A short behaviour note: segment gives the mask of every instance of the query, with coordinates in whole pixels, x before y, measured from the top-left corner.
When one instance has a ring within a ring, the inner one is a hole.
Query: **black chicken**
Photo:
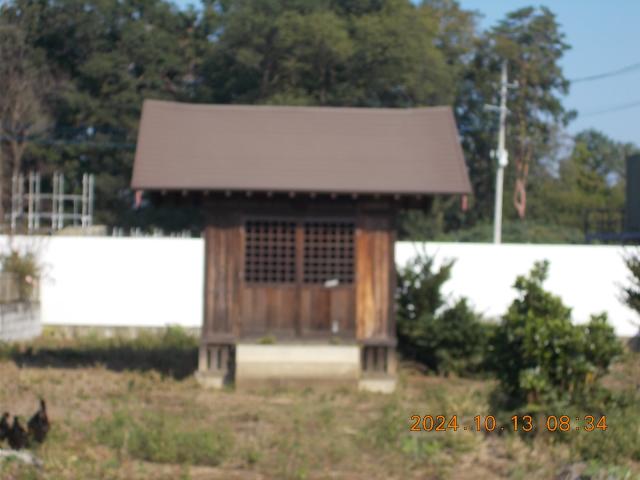
[[[50,427],[50,425],[47,413],[45,399],[40,399],[40,407],[36,413],[31,417],[28,423],[28,430],[29,436],[39,443],[42,443],[45,439]]]
[[[26,447],[28,442],[28,436],[27,432],[23,426],[21,425],[17,416],[15,416],[14,421],[12,427],[9,432],[8,437],[8,441],[11,448],[15,450],[19,450]]]
[[[9,413],[5,412],[0,419],[0,442],[1,442],[7,438],[8,438],[10,427],[8,420],[9,418]]]

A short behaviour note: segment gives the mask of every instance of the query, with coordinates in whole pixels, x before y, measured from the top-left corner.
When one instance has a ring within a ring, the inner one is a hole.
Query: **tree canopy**
[[[7,96],[28,108],[11,117],[5,96],[0,101],[2,115],[0,143],[0,203],[7,205],[10,176],[16,170],[63,171],[77,190],[82,172],[96,173],[96,221],[107,225],[198,229],[198,215],[157,208],[134,212],[129,184],[141,105],[145,97],[208,103],[319,105],[397,108],[449,104],[455,109],[474,192],[468,212],[461,211],[458,197],[439,197],[428,215],[409,215],[403,232],[433,238],[461,228],[478,228],[491,221],[494,191],[495,163],[490,154],[496,143],[497,116],[483,107],[497,101],[500,64],[508,61],[510,78],[520,84],[509,96],[508,144],[512,161],[507,171],[506,194],[513,196],[513,203],[505,202],[506,220],[557,222],[574,228],[583,207],[621,199],[624,156],[635,147],[616,143],[594,130],[577,135],[572,153],[563,156],[553,149],[573,114],[562,104],[569,87],[559,62],[569,46],[553,13],[547,8],[528,7],[512,12],[485,32],[477,26],[477,13],[463,9],[456,0],[425,0],[418,5],[408,0],[204,0],[199,8],[182,10],[164,0],[11,0],[0,6],[0,34],[14,40],[0,44],[0,83],[11,81],[6,66],[19,66],[26,79],[23,89]],[[566,201],[565,213],[554,216],[549,213],[551,202]],[[546,199],[561,184],[563,198]],[[18,133],[11,122],[18,124],[29,126]]]

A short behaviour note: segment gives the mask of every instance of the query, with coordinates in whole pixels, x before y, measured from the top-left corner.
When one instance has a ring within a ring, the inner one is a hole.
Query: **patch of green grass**
[[[601,462],[616,463],[631,460],[636,462],[640,461],[640,408],[640,395],[634,392],[628,391],[615,394],[605,403],[600,412],[587,412],[582,415],[591,414],[598,419],[602,416],[606,416],[606,430],[596,429],[591,432],[577,432],[568,438],[577,456],[585,460],[596,460]]]
[[[365,441],[374,447],[382,450],[391,449],[396,449],[399,445],[400,439],[403,433],[408,430],[407,425],[408,418],[404,413],[398,399],[394,396],[387,402],[383,405],[376,418],[368,422],[363,430]]]
[[[309,475],[311,456],[306,444],[305,431],[304,425],[299,412],[293,412],[291,419],[291,429],[287,434],[280,437],[277,442],[277,468],[278,478],[297,480],[305,480]]]
[[[611,480],[631,480],[637,478],[633,476],[633,473],[630,468],[622,466],[610,465],[600,463],[596,461],[591,461],[588,465],[584,472],[584,477],[596,480],[602,479]]]
[[[11,359],[15,351],[15,345],[7,342],[0,341],[0,361],[7,361]]]
[[[233,445],[233,439],[228,429],[215,426],[209,428],[195,427],[191,425],[186,425],[177,418],[159,412],[146,414],[140,419],[136,419],[126,412],[119,411],[108,417],[99,417],[94,424],[97,441],[118,451],[129,455],[134,458],[151,462],[181,464],[217,466],[221,464],[230,452]]]
[[[257,449],[253,447],[250,447],[243,449],[242,454],[244,458],[245,464],[250,467],[256,465],[260,461],[262,457],[262,453]]]
[[[416,433],[403,437],[401,443],[401,451],[406,455],[410,457],[413,461],[418,462],[424,459],[431,459],[440,453],[443,449],[443,443],[434,435],[423,432]]]

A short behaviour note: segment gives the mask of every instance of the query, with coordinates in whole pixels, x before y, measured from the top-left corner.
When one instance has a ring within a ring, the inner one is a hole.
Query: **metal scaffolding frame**
[[[41,186],[41,176],[39,172],[30,172],[27,178],[28,190],[25,194],[25,178],[23,174],[19,174],[12,177],[10,225],[12,233],[26,223],[26,230],[30,233],[41,231],[43,222],[49,219],[51,232],[64,228],[65,224],[87,228],[92,226],[93,222],[94,191],[95,179],[93,174],[82,174],[82,194],[65,193],[65,179],[63,174],[58,172],[52,173],[52,193],[42,193]]]

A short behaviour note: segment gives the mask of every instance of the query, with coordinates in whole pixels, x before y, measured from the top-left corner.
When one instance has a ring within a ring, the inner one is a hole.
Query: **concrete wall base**
[[[37,337],[41,334],[42,328],[40,320],[40,307],[39,303],[31,302],[15,302],[17,303],[4,304],[0,305],[0,341],[9,342],[30,340]]]
[[[358,383],[358,390],[379,393],[390,394],[394,392],[396,387],[396,376],[385,376],[387,377],[373,378],[361,378]]]

